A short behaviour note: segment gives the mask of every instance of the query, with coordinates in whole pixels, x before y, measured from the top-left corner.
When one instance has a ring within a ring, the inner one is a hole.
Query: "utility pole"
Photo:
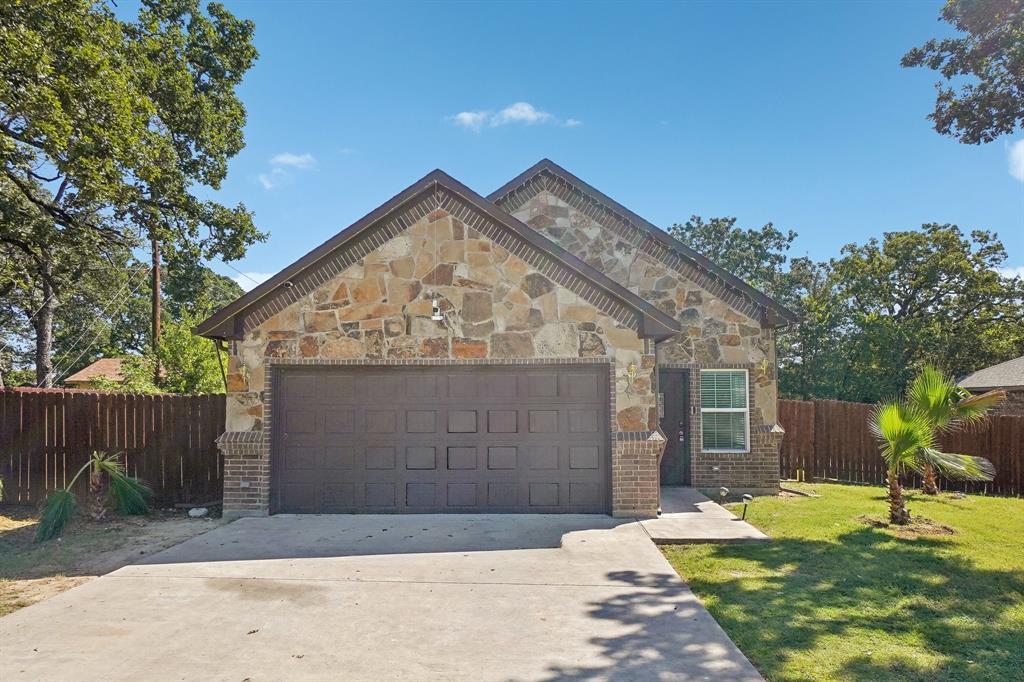
[[[160,386],[161,374],[159,355],[161,332],[161,281],[160,277],[161,263],[161,253],[159,240],[153,232],[150,233],[152,265],[151,269],[152,285],[152,303],[151,307],[152,323],[151,345],[154,356],[154,384]]]

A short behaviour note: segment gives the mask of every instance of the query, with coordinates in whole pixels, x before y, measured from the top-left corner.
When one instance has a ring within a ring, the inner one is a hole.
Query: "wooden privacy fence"
[[[830,400],[799,401],[779,400],[779,421],[786,431],[780,453],[782,478],[797,478],[797,470],[803,470],[804,477],[883,485],[886,473],[877,443],[867,425],[873,405]],[[981,456],[990,460],[997,469],[996,479],[987,483],[962,483],[940,480],[940,486],[946,489],[1019,496],[1024,495],[1024,416],[993,416],[962,431],[941,435],[940,442],[945,451]],[[918,485],[920,481],[915,477],[911,484]]]
[[[94,450],[122,453],[129,475],[137,477],[153,489],[157,506],[170,506],[176,503],[202,503],[222,498],[222,460],[214,441],[225,429],[225,399],[223,395],[186,396],[169,394],[143,395],[52,389],[0,389],[0,477],[4,482],[4,502],[38,504],[44,499],[47,490],[64,487]],[[88,485],[85,475],[76,484],[76,493],[85,493]]]

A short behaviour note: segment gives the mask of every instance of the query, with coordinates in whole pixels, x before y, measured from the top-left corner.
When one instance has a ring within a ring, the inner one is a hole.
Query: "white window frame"
[[[713,369],[700,369],[698,373],[699,379],[702,383],[704,373],[743,372],[744,376],[744,393],[746,404],[746,408],[706,408],[701,400],[701,423],[700,427],[701,451],[709,453],[746,454],[750,453],[750,403],[749,370],[744,368],[717,368]],[[703,439],[704,433],[704,413],[745,413],[745,449],[716,448],[705,448]],[[697,390],[697,398],[701,398],[701,391]]]

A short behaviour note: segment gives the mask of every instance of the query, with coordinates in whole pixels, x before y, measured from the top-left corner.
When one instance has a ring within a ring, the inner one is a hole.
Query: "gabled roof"
[[[438,207],[454,215],[476,229],[489,230],[509,241],[507,248],[517,255],[543,259],[544,265],[575,276],[555,277],[558,281],[622,321],[626,317],[641,336],[658,339],[670,337],[682,330],[673,318],[609,278],[442,171],[434,170],[383,204],[198,325],[193,332],[210,338],[241,339],[245,332],[310,292]]]
[[[105,377],[113,381],[121,382],[124,378],[121,371],[122,358],[101,358],[68,377],[64,379],[64,383],[86,383],[91,382],[100,377]]]
[[[763,318],[766,323],[776,326],[784,326],[800,320],[798,315],[762,292],[753,287],[661,229],[628,209],[549,159],[543,159],[489,195],[488,199],[512,212],[527,199],[547,187],[536,179],[546,177],[556,179],[614,215],[622,225],[627,225],[641,236],[646,237],[707,275],[719,283],[720,287],[747,299],[763,312]],[[512,196],[525,194],[512,202]],[[509,202],[516,205],[506,207]],[[701,281],[696,283],[705,286]]]
[[[969,375],[960,381],[959,385],[970,390],[1005,388],[1024,388],[1024,356],[1014,359],[979,370]]]

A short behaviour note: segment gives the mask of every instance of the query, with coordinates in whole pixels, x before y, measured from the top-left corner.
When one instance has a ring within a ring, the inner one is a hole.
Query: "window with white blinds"
[[[702,450],[712,452],[749,452],[749,442],[748,372],[744,370],[701,370],[700,379]]]

